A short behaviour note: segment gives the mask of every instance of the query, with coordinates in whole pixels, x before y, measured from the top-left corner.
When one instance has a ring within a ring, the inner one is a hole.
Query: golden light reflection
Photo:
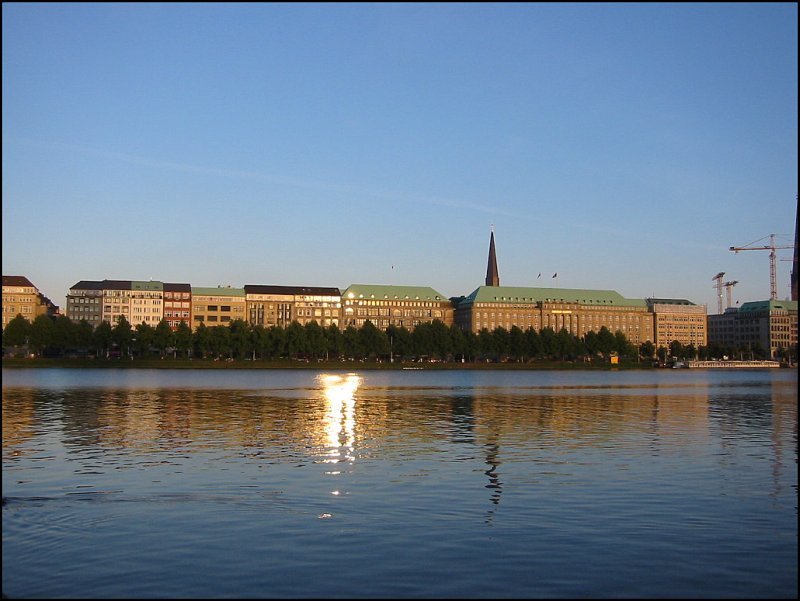
[[[323,387],[326,407],[325,426],[327,449],[327,463],[337,463],[341,461],[354,462],[353,452],[355,441],[355,393],[361,382],[361,377],[355,374],[340,375],[328,374],[322,374],[318,377]]]

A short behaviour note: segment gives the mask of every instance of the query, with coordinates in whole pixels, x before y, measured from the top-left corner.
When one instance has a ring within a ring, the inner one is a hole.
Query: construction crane
[[[789,245],[777,246],[775,243],[775,233],[768,236],[770,241],[769,245],[759,246],[752,246],[766,239],[767,237],[762,238],[742,247],[736,247],[732,246],[728,249],[736,253],[741,251],[754,250],[770,250],[770,300],[777,300],[777,273],[776,265],[777,259],[776,250],[781,249],[794,249],[795,245]]]
[[[726,288],[727,304],[727,308],[731,308],[732,304],[732,288],[738,283],[737,279],[732,281],[724,282],[723,286]]]
[[[718,305],[718,314],[723,314],[722,301],[722,287],[723,285],[722,280],[726,272],[720,272],[712,278],[712,281],[716,281],[716,285],[712,286],[717,288]]]

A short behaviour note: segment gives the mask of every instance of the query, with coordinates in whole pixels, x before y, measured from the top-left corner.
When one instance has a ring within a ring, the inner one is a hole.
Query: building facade
[[[73,322],[87,321],[93,328],[98,326],[101,322],[103,317],[103,281],[79,281],[70,288],[66,298],[67,302],[67,315]]]
[[[84,320],[96,328],[103,320],[114,326],[122,316],[134,327],[143,323],[155,328],[162,319],[167,319],[174,331],[181,320],[191,324],[191,287],[187,284],[164,283],[159,281],[106,280],[100,281],[80,281],[70,288],[67,298],[67,314],[74,322]]]
[[[368,320],[378,328],[384,330],[390,326],[404,327],[411,331],[419,324],[438,320],[449,326],[453,324],[454,313],[451,301],[433,288],[427,287],[353,284],[342,293],[342,327],[354,326],[359,329]]]
[[[22,315],[27,321],[33,322],[37,316],[44,314],[58,314],[58,307],[42,294],[32,282],[25,276],[10,276],[2,275],[2,326],[4,330],[8,323],[18,315]]]
[[[192,325],[192,289],[190,284],[178,283],[164,283],[163,288],[163,315],[172,330],[176,331],[180,323],[185,322],[190,328]]]
[[[798,301],[788,301],[768,300],[744,303],[739,309],[732,308],[720,315],[712,315],[708,317],[709,324],[708,328],[709,342],[741,351],[762,351],[770,358],[774,359],[782,355],[784,351],[796,346],[798,341]]]
[[[508,330],[515,326],[523,330],[530,328],[539,331],[545,328],[551,328],[557,332],[563,329],[580,338],[590,331],[598,332],[604,325],[612,332],[621,331],[635,345],[654,338],[652,316],[644,300],[624,298],[615,291],[599,290],[492,286],[482,286],[460,301],[455,309],[455,322],[461,329],[476,333],[484,329],[491,331],[500,326]]]
[[[646,300],[647,305],[653,316],[654,328],[654,337],[652,341],[656,347],[668,348],[674,340],[685,346],[692,345],[697,349],[708,344],[707,324],[708,320],[707,309],[706,305],[696,305],[688,300],[680,299],[657,299],[651,298]]]
[[[315,320],[322,327],[339,326],[341,321],[341,293],[338,288],[322,287],[282,286],[266,285],[245,285],[247,320],[251,325],[288,327],[294,320],[303,325]]]
[[[229,326],[233,320],[246,320],[246,296],[244,288],[222,287],[191,287],[191,298],[192,330],[196,329],[202,324],[211,327],[220,325]]]

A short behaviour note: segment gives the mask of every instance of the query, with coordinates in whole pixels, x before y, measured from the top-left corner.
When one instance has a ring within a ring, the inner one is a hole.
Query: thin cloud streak
[[[147,167],[237,179],[247,179],[309,189],[376,197],[399,202],[408,202],[429,204],[477,211],[486,213],[516,217],[516,214],[502,209],[477,203],[437,197],[431,197],[393,191],[369,189],[348,184],[340,184],[244,170],[215,168],[199,165],[152,159],[132,154],[69,143],[38,140],[27,138],[21,140],[26,144],[54,150],[65,150],[84,153]]]

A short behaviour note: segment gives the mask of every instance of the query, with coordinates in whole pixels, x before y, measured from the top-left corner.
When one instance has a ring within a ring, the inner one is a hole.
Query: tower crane
[[[770,250],[770,300],[777,300],[777,286],[776,261],[777,263],[776,252],[777,249],[794,249],[795,245],[787,245],[777,246],[775,243],[775,233],[768,236],[770,241],[768,245],[760,246],[753,246],[753,245],[766,239],[767,237],[762,238],[742,247],[736,247],[732,246],[728,249],[736,253],[741,251],[754,250]]]
[[[738,283],[737,279],[732,281],[724,282],[723,286],[726,288],[727,302],[727,307],[725,308],[730,308],[732,305],[732,288]]]
[[[718,314],[723,314],[722,301],[722,287],[723,285],[722,280],[726,272],[720,272],[712,278],[712,281],[716,281],[715,287],[717,288]]]

